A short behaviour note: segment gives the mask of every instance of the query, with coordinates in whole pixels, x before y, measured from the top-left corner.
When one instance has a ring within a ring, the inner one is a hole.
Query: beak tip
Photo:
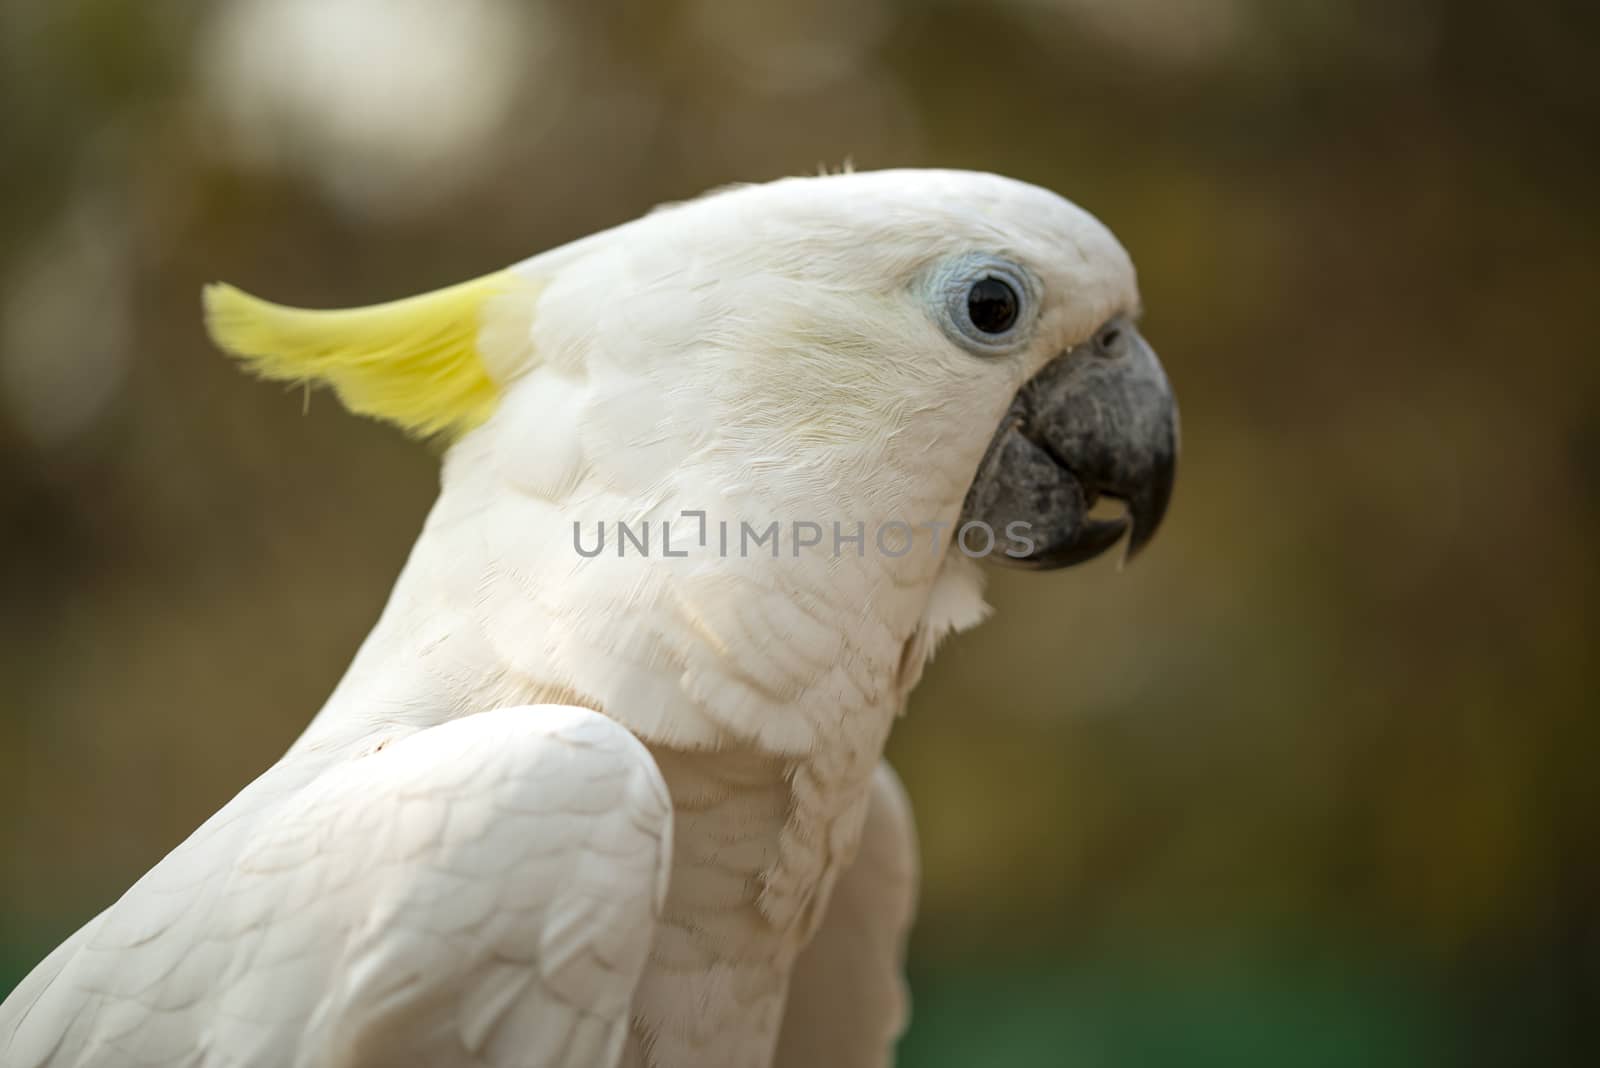
[[[1123,570],[1141,555],[1153,536],[1153,531],[1143,531],[1136,527],[1132,536],[1128,539],[1123,553],[1118,563],[1118,571]]]
[[[1138,556],[1153,539],[1164,521],[1168,508],[1175,479],[1176,451],[1175,447],[1166,451],[1163,459],[1154,465],[1157,474],[1143,492],[1129,500],[1129,518],[1131,522],[1131,531],[1122,560],[1124,566]]]

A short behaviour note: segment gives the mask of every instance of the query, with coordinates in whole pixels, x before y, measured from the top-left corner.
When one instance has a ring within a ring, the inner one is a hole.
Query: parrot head
[[[919,504],[931,521],[960,501],[959,521],[1029,528],[1030,552],[995,555],[996,562],[1051,569],[1094,557],[1130,531],[1129,556],[1148,542],[1166,512],[1177,451],[1176,407],[1162,368],[1135,325],[1139,304],[1131,260],[1109,231],[1078,207],[1037,187],[987,174],[937,171],[889,171],[818,176],[717,191],[479,279],[408,300],[347,311],[313,312],[270,305],[219,283],[206,289],[207,322],[217,342],[266,377],[330,384],[353,410],[389,420],[421,435],[467,436],[518,395],[570,387],[572,438],[590,447],[547,449],[527,463],[548,468],[552,452],[640,487],[700,462],[719,497],[744,473],[786,473],[799,485],[849,474],[835,491],[877,496],[876,511]],[[1091,519],[1088,511],[1102,494],[1126,502],[1127,519]],[[572,382],[607,378],[611,387],[572,392]],[[546,482],[580,474],[546,471]]]
[[[213,339],[265,377],[331,385],[349,408],[449,442],[441,498],[429,528],[492,524],[486,553],[513,575],[557,573],[564,588],[635,615],[667,601],[709,647],[729,648],[732,632],[751,632],[750,610],[723,605],[729,577],[802,606],[806,619],[860,617],[859,599],[873,600],[886,649],[922,633],[920,660],[943,633],[974,623],[984,612],[971,551],[1010,565],[1049,570],[1087,560],[1126,538],[1130,556],[1150,540],[1168,505],[1177,450],[1177,410],[1162,368],[1136,327],[1139,301],[1132,262],[1113,234],[1086,212],[1045,189],[985,173],[907,170],[823,175],[715,191],[452,288],[370,308],[317,312],[272,305],[220,284],[204,293]],[[576,559],[566,525],[668,521],[686,514],[699,525],[672,530],[672,558],[638,559]],[[783,525],[782,547],[734,554],[706,530],[719,522]],[[764,614],[767,642],[796,642],[796,623],[776,608]],[[841,645],[820,642],[818,661],[875,641],[864,624]],[[1090,515],[1101,496],[1124,502],[1125,518]],[[783,672],[755,689],[787,692],[798,684]],[[569,664],[560,677],[589,692],[594,684]]]

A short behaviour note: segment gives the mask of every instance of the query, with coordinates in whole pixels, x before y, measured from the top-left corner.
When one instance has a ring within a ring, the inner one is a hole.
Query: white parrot
[[[204,294],[211,335],[263,376],[331,385],[349,408],[447,441],[439,497],[379,621],[330,699],[283,757],[41,964],[0,1005],[0,1062],[7,1068],[79,1065],[281,1066],[498,1065],[538,1068],[885,1066],[907,1015],[900,960],[913,911],[916,853],[908,804],[881,751],[936,642],[985,615],[978,556],[1045,569],[1095,556],[1129,530],[1130,553],[1155,531],[1170,491],[1177,447],[1175,406],[1161,368],[1133,325],[1139,302],[1130,258],[1104,226],[1054,193],[990,174],[912,170],[818,176],[722,190],[439,292],[363,309],[312,312],[271,305],[219,284]],[[1088,517],[1101,493],[1124,500],[1128,520]]]

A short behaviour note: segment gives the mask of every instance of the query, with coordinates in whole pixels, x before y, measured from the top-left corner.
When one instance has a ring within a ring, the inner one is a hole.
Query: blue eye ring
[[[1031,273],[1011,261],[992,255],[966,255],[943,265],[933,276],[934,290],[939,305],[941,324],[952,339],[965,348],[983,355],[1002,355],[1016,350],[1029,339],[1039,306],[1038,285]]]

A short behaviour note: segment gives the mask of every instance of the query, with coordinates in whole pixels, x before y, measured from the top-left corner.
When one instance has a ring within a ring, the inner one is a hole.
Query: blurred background
[[[217,277],[285,302],[331,307],[388,299],[471,277],[709,187],[838,166],[938,165],[1000,171],[1062,191],[1108,221],[1140,264],[1147,324],[1183,402],[1185,456],[1168,528],[1136,566],[993,578],[994,621],[942,651],[890,746],[917,806],[926,872],[911,961],[915,1014],[904,1066],[1543,1065],[1600,1062],[1600,822],[1594,665],[1600,472],[1597,8],[1548,0],[979,0],[975,1],[243,0],[218,3],[0,2],[0,609],[0,992],[281,754],[322,701],[373,621],[436,489],[436,455],[332,401],[249,381],[205,343],[197,293]]]

